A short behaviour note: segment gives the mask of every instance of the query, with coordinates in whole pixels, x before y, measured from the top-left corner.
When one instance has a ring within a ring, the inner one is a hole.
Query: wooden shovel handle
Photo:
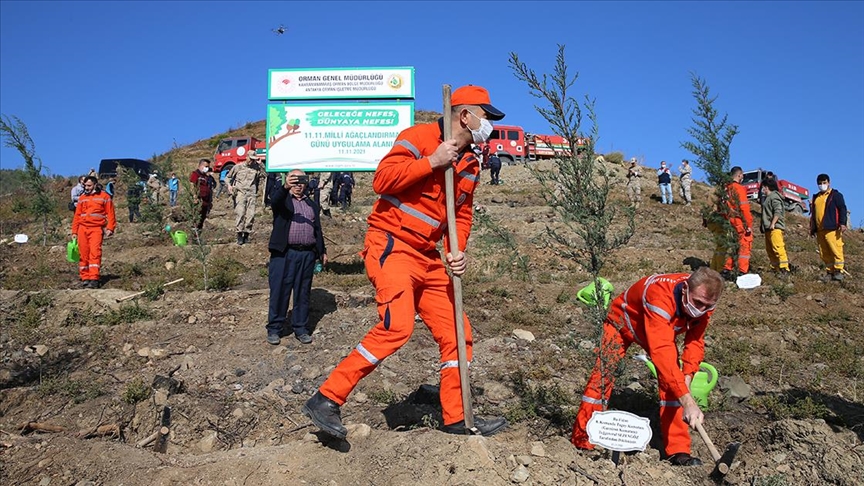
[[[457,353],[465,428],[474,432],[474,422],[470,386],[468,374],[467,349],[465,334],[463,312],[461,277],[453,275],[452,279],[454,292],[454,305],[457,342]],[[448,235],[450,246],[450,253],[455,256],[460,252],[456,220],[454,182],[454,169],[452,164],[445,170],[445,187]],[[443,130],[442,137],[445,142],[452,138],[451,85],[444,84],[443,89],[444,112],[443,117]]]
[[[717,450],[707,433],[704,429],[701,424],[697,424],[696,428],[700,435],[703,441],[708,448],[712,456],[715,463],[722,457],[720,453]]]

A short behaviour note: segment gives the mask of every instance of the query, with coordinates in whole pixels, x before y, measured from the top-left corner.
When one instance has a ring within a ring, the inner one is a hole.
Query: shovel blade
[[[733,461],[739,449],[741,444],[737,442],[734,442],[729,444],[720,459],[716,462],[714,472],[711,474],[716,475],[726,475],[730,469]]]

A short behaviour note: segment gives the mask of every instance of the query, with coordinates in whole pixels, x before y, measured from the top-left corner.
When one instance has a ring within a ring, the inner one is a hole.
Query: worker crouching
[[[84,181],[84,194],[79,198],[72,224],[72,238],[77,240],[80,254],[79,267],[79,275],[82,286],[86,288],[95,288],[99,286],[103,236],[111,236],[116,228],[116,223],[114,207],[111,197],[99,188],[97,178],[89,175]]]
[[[691,456],[691,442],[687,424],[694,428],[703,421],[703,414],[689,391],[690,383],[704,357],[704,336],[710,318],[724,286],[723,280],[719,273],[707,267],[701,267],[692,274],[680,273],[651,275],[636,282],[612,302],[604,326],[600,355],[582,397],[582,401],[573,429],[571,441],[577,448],[591,450],[595,446],[589,442],[586,426],[594,411],[602,411],[611,394],[614,382],[612,373],[630,345],[635,342],[648,352],[656,368],[659,383],[661,431],[667,457],[673,465],[702,465],[701,460]],[[675,337],[684,333],[683,368],[679,366],[679,357]]]

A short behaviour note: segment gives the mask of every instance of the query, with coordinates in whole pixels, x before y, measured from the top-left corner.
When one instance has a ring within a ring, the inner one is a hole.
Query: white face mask
[[[209,172],[209,167],[203,167],[201,170],[201,172],[207,174],[205,173]]]
[[[474,143],[479,144],[484,143],[489,140],[493,130],[492,124],[487,120],[479,117],[469,110],[469,113],[480,121],[480,127],[476,130],[472,129],[468,127],[472,135]]]
[[[828,184],[820,184],[818,185],[820,192],[825,192],[828,190],[829,186]]]
[[[682,302],[684,309],[685,313],[692,318],[698,318],[702,316],[707,312],[714,309],[715,305],[700,311],[690,300],[689,287],[685,287],[686,293],[686,299],[682,294]]]

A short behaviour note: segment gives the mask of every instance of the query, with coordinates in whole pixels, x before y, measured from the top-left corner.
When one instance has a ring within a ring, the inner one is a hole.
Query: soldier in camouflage
[[[229,172],[226,178],[228,191],[234,198],[236,222],[237,244],[242,245],[249,242],[249,235],[252,230],[255,215],[257,194],[257,190],[262,174],[259,156],[253,150],[248,156],[246,163],[234,165]]]

